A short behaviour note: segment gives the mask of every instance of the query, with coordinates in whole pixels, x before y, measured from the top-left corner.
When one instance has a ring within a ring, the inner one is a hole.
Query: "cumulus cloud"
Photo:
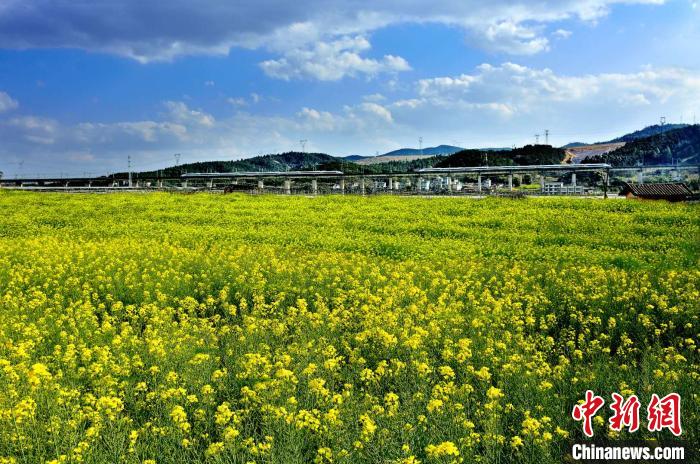
[[[286,0],[252,1],[203,0],[196,2],[185,0],[125,0],[105,2],[84,2],[57,0],[5,0],[0,8],[0,47],[9,48],[54,47],[71,47],[116,54],[143,62],[171,60],[180,56],[197,54],[226,55],[232,47],[264,48],[282,55],[266,65],[270,72],[289,77],[295,61],[307,53],[328,53],[328,50],[315,50],[315,44],[332,44],[343,37],[362,36],[389,25],[407,23],[440,23],[462,28],[474,43],[489,50],[517,54],[531,54],[546,50],[549,45],[539,26],[572,18],[592,22],[608,14],[611,5],[618,3],[664,3],[657,0],[434,0],[427,9],[423,2],[402,2],[399,8],[394,0],[360,0],[353,2],[338,0],[310,0],[302,2],[290,2]],[[387,67],[404,67],[395,57],[377,61]],[[316,70],[313,75],[334,76],[334,72]],[[377,65],[360,61],[359,68]],[[344,61],[331,59],[342,67],[348,66]]]
[[[393,117],[390,111],[385,107],[376,103],[366,102],[359,105],[359,108],[365,112],[371,114],[388,123],[393,122]]]
[[[700,100],[700,78],[687,70],[671,68],[657,69],[650,68],[639,72],[626,74],[614,73],[593,74],[578,76],[559,75],[549,69],[535,69],[512,63],[505,63],[499,66],[484,64],[477,67],[476,72],[452,77],[440,77],[420,80],[417,84],[417,90],[420,97],[438,105],[448,106],[460,103],[501,105],[511,113],[532,111],[553,103],[576,104],[581,101],[587,105],[594,101],[604,104],[632,104],[647,105],[652,101],[664,103],[671,98],[690,100]]]
[[[540,35],[539,28],[526,27],[521,24],[508,20],[496,23],[486,24],[482,27],[477,27],[473,28],[472,37],[472,42],[487,50],[495,52],[500,52],[523,55],[532,55],[549,49],[549,42],[547,38]]]
[[[190,109],[184,102],[172,101],[166,101],[164,105],[168,111],[170,118],[176,122],[188,124],[189,123],[208,127],[212,127],[215,122],[215,118],[210,114],[197,110]]]
[[[7,93],[0,91],[0,113],[4,112],[9,111],[18,107],[18,102],[10,97]]]
[[[284,57],[276,60],[263,61],[260,65],[264,72],[269,76],[286,80],[295,79],[309,78],[325,81],[333,81],[341,79],[346,76],[354,76],[361,74],[372,77],[380,73],[405,71],[410,69],[409,64],[401,57],[390,55],[386,55],[380,60],[361,57],[360,53],[366,51],[371,47],[369,42],[365,37],[357,36],[355,37],[344,37],[331,42],[319,42],[308,48],[293,49],[285,52]]]

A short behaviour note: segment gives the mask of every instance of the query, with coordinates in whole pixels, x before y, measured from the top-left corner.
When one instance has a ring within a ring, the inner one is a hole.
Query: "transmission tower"
[[[305,148],[308,141],[307,139],[302,139],[298,142],[300,143],[302,153],[306,153],[306,149]]]
[[[132,156],[128,155],[128,186],[131,187],[132,187],[132,180],[131,161],[131,157]]]
[[[548,142],[549,136],[549,131],[547,128],[545,131],[545,145],[549,145],[549,140]]]
[[[539,140],[540,134],[536,134],[534,135],[535,137],[535,145],[538,145],[539,144]]]
[[[176,166],[179,166],[180,162],[181,154],[179,153],[174,154],[174,155]]]
[[[423,153],[423,148],[422,146],[423,142],[423,138],[422,136],[418,138],[419,142],[419,148],[420,154],[422,157]]]

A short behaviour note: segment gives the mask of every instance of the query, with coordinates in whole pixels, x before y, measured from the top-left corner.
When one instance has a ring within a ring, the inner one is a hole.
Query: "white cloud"
[[[391,112],[387,108],[376,103],[366,102],[359,105],[359,108],[365,112],[373,115],[384,121],[389,123],[393,122],[393,118]]]
[[[539,30],[507,20],[496,23],[486,24],[482,27],[476,27],[472,33],[472,41],[484,49],[495,52],[501,52],[522,55],[532,55],[549,49],[549,43],[548,39],[540,35]]]
[[[340,0],[308,0],[303,2],[239,0],[235,2],[220,0],[201,0],[197,2],[149,0],[123,0],[116,2],[74,2],[55,0],[5,1],[0,9],[0,48],[70,47],[115,54],[143,62],[171,60],[180,56],[202,54],[226,56],[232,47],[263,48],[281,56],[265,65],[272,74],[292,77],[294,64],[307,53],[324,55],[324,50],[315,50],[318,44],[332,44],[346,37],[363,36],[389,25],[412,23],[438,23],[462,28],[472,42],[488,50],[516,54],[531,54],[546,50],[548,45],[542,26],[573,18],[592,22],[604,17],[613,5],[623,3],[642,3],[661,4],[665,0],[435,0],[428,6],[423,2],[396,2],[392,0],[360,0],[350,3]],[[309,75],[335,79],[339,72],[328,69],[334,62],[342,69],[354,69],[356,74],[368,74],[361,69],[378,66],[358,56],[356,50],[344,58],[317,58],[319,69],[308,69]],[[376,61],[386,68],[405,68],[405,62],[389,55]],[[355,65],[346,62],[358,61]]]
[[[325,81],[333,81],[341,79],[346,76],[355,76],[360,74],[373,77],[381,73],[405,71],[410,69],[408,63],[401,57],[386,55],[380,60],[361,57],[360,53],[372,48],[366,38],[359,36],[353,37],[344,37],[331,42],[318,42],[308,48],[298,48],[285,52],[283,58],[264,61],[259,65],[268,76],[285,80],[310,78]]]
[[[310,130],[331,131],[337,129],[337,120],[335,116],[329,112],[323,111],[319,111],[315,109],[304,107],[301,111],[296,114],[301,121],[305,129]]]
[[[385,96],[379,93],[373,93],[375,94],[366,95],[362,97],[363,100],[367,102],[381,102],[386,100]]]
[[[246,106],[247,104],[247,100],[246,102],[245,98],[239,97],[233,98],[235,97],[230,97],[226,99],[227,102],[233,106],[237,107],[242,106]]]
[[[211,127],[215,124],[215,118],[211,115],[198,110],[193,110],[187,107],[187,106],[184,102],[170,101],[166,101],[164,105],[168,109],[170,117],[175,121],[181,123],[192,123],[204,126]]]
[[[527,113],[553,103],[564,103],[571,106],[580,103],[588,105],[595,101],[601,104],[647,105],[651,102],[664,103],[671,98],[691,100],[700,100],[700,77],[686,70],[672,68],[658,69],[647,69],[637,73],[623,74],[606,73],[577,76],[558,75],[549,69],[534,69],[511,63],[505,63],[499,66],[485,64],[478,67],[475,73],[451,77],[442,77],[420,80],[417,85],[418,95],[438,105],[451,106],[458,102],[474,104],[501,104],[504,111]]]
[[[27,141],[33,143],[44,145],[49,145],[53,144],[58,133],[58,124],[55,120],[32,116],[22,116],[13,118],[5,122],[5,126],[9,128],[13,131],[13,136]]]
[[[563,39],[569,38],[572,34],[572,32],[568,30],[562,29],[557,29],[553,34],[555,37]]]
[[[6,112],[15,109],[19,106],[18,102],[10,97],[7,93],[0,91],[0,113]]]

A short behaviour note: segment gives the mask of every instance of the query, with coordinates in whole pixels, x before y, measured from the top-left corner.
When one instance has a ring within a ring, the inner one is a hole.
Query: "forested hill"
[[[464,150],[444,158],[436,163],[436,167],[459,167],[484,166],[525,165],[548,164],[559,164],[564,160],[565,154],[565,150],[547,145],[527,145],[523,147],[505,151]]]
[[[609,141],[605,143],[630,142],[646,138],[659,134],[672,131],[678,129],[689,127],[689,124],[666,124],[664,125],[652,125]]]
[[[436,156],[406,161],[402,160],[389,161],[370,165],[360,165],[345,158],[341,158],[321,153],[288,152],[281,154],[273,154],[233,161],[212,161],[191,163],[170,167],[157,171],[143,172],[137,173],[137,176],[149,177],[153,176],[168,177],[176,177],[184,173],[220,173],[250,171],[260,172],[306,170],[338,170],[348,174],[375,174],[411,172],[416,169],[432,167],[444,157]],[[126,178],[128,174],[124,172],[112,175],[117,178]]]
[[[639,164],[650,165],[655,165],[676,163],[683,164],[700,164],[700,125],[692,125],[661,133],[641,139],[632,141],[617,149],[605,154],[587,158],[584,163],[608,163],[614,166],[634,166]]]
[[[320,165],[341,159],[321,153],[288,152],[280,154],[272,154],[232,161],[212,161],[189,163],[170,167],[157,171],[139,173],[140,175],[149,176],[159,175],[163,177],[176,177],[184,173],[194,173],[252,171],[274,171],[307,170],[317,169]],[[123,176],[127,173],[118,173],[116,177]]]

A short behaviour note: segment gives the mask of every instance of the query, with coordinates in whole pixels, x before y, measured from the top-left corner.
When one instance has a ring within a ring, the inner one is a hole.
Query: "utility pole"
[[[547,128],[545,131],[545,145],[549,145],[549,140],[548,142],[549,135],[549,131]]]
[[[132,156],[128,155],[128,185],[131,189],[132,185],[132,180],[131,161],[131,157]]]

